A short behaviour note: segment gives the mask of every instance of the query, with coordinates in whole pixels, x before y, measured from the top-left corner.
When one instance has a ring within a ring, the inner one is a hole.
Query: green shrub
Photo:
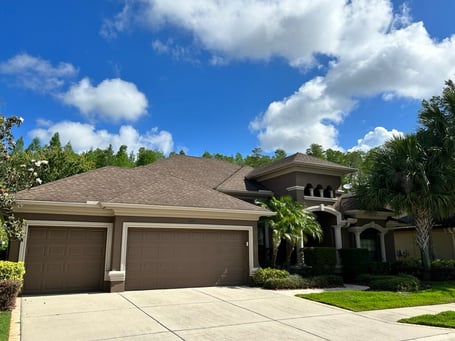
[[[455,267],[455,259],[435,259],[431,264],[432,267],[437,268],[450,268]]]
[[[25,269],[24,264],[23,262],[0,261],[0,280],[15,280],[22,281],[25,273]]]
[[[333,275],[320,275],[322,276],[317,276],[310,278],[309,277],[310,283],[310,287],[313,288],[327,288],[338,287],[342,287],[344,286],[343,279],[341,276]]]
[[[309,247],[304,249],[305,264],[311,267],[310,274],[314,275],[333,274],[334,272],[337,261],[336,254],[336,248],[332,247]]]
[[[280,279],[288,277],[290,275],[288,271],[284,270],[269,268],[261,268],[256,271],[256,272],[253,277],[253,281],[256,285],[261,286],[269,279]]]
[[[0,280],[0,311],[11,311],[14,309],[17,295],[18,295],[22,285],[22,281],[18,280]]]
[[[343,281],[340,276],[332,275],[324,275],[312,277],[305,278],[295,274],[284,278],[273,278],[266,280],[263,286],[266,289],[297,289],[320,288],[325,288],[338,287],[343,286]]]
[[[339,252],[343,266],[343,275],[345,279],[351,281],[360,275],[367,272],[368,259],[369,255],[368,253],[368,249],[362,248],[347,248],[343,249],[339,249]]]
[[[421,283],[419,279],[414,276],[410,275],[402,275],[398,276],[374,276],[370,279],[369,284],[371,290],[382,291],[407,292],[418,291],[421,287]]]
[[[290,275],[286,277],[282,278],[270,278],[265,281],[263,287],[266,289],[300,289],[309,287],[309,281],[300,276],[301,275]]]
[[[365,273],[357,276],[355,280],[355,283],[360,285],[364,285],[368,286],[371,280],[379,276],[375,275],[373,275],[369,273]]]
[[[435,281],[441,281],[454,280],[455,278],[455,259],[435,259],[431,264],[431,279]]]
[[[413,258],[409,257],[411,258],[404,258],[394,262],[391,265],[391,273],[395,275],[404,274],[406,274],[421,278],[422,274],[422,267],[420,259]]]
[[[386,262],[369,262],[367,265],[367,273],[371,274],[372,275],[389,275],[391,272],[391,264]]]

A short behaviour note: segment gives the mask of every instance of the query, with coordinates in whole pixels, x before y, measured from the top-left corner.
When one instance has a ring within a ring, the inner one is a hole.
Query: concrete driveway
[[[455,331],[451,329],[437,328],[394,323],[398,318],[436,311],[455,309],[455,304],[450,305],[399,309],[384,311],[356,313],[293,297],[293,293],[262,290],[258,288],[236,287],[212,287],[184,289],[137,291],[120,293],[105,293],[23,297],[21,301],[21,341],[52,340],[296,340],[412,340],[428,338],[428,340],[455,340]]]

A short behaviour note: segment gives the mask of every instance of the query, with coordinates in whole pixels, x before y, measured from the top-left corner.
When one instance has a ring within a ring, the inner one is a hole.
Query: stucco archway
[[[321,205],[310,206],[312,207],[305,208],[306,211],[314,213],[319,212],[324,212],[332,215],[335,216],[336,220],[336,224],[330,226],[334,229],[334,232],[335,246],[337,250],[342,248],[342,239],[341,228],[345,226],[347,226],[348,223],[342,219],[342,214],[334,208],[330,206],[327,206],[323,204],[319,204]]]
[[[368,229],[373,229],[379,232],[379,237],[380,246],[381,254],[381,260],[382,262],[386,262],[385,239],[385,235],[388,231],[387,229],[379,225],[373,221],[370,222],[361,226],[353,226],[349,228],[349,231],[354,233],[355,237],[355,240],[356,248],[360,248],[361,246],[361,233],[367,230]]]

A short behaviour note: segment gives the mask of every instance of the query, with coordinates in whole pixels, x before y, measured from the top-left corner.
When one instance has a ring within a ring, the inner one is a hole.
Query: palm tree
[[[286,264],[290,265],[290,259],[293,251],[301,237],[305,242],[309,236],[316,239],[322,239],[322,230],[312,213],[305,211],[302,203],[294,200],[289,196],[283,196],[278,199],[273,196],[267,203],[259,202],[265,209],[266,207],[277,214],[271,218],[267,218],[272,228],[272,238],[273,242],[272,259],[272,266],[276,268],[278,249],[283,239],[289,243],[286,258]]]
[[[423,101],[419,117],[420,126],[416,134],[393,138],[372,152],[370,169],[368,174],[360,185],[357,191],[362,202],[368,209],[380,209],[385,207],[392,208],[395,212],[408,214],[414,217],[416,228],[416,241],[419,248],[424,269],[427,275],[431,267],[430,254],[430,237],[434,218],[445,218],[452,214],[455,207],[455,164],[454,160],[455,142],[455,87],[452,82],[448,81],[441,97],[437,96],[428,101]]]

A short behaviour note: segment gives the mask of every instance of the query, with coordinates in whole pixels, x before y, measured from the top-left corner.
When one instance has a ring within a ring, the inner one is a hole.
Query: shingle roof
[[[222,160],[221,160],[187,156],[183,155],[176,155],[169,158],[152,163],[143,167],[153,172],[158,172],[169,175],[209,188],[215,188],[242,167]]]
[[[360,205],[359,202],[358,197],[352,194],[347,194],[349,195],[341,195],[337,200],[334,205],[334,208],[339,211],[343,213],[350,210],[355,210],[360,209]]]
[[[116,196],[133,188],[138,188],[143,183],[144,179],[138,175],[138,172],[133,169],[116,167],[105,167],[65,178],[23,191],[16,194],[16,199],[27,200],[58,201],[65,202],[86,202],[87,200],[106,201]]]
[[[240,168],[216,188],[216,189],[220,191],[231,192],[257,192],[261,190],[268,190],[259,183],[253,180],[249,180],[245,177],[255,169],[249,166],[245,166]]]
[[[20,200],[29,200],[85,203],[89,201],[95,201],[115,203],[211,208],[259,211],[263,209],[213,189],[241,167],[223,161],[182,156],[175,156],[146,166],[134,168],[106,167],[62,179],[23,191],[16,194],[16,198]]]
[[[270,164],[269,164],[256,168],[246,176],[250,179],[258,178],[263,175],[271,173],[293,166],[307,166],[313,168],[325,169],[329,169],[340,172],[342,174],[352,173],[356,171],[356,169],[344,166],[325,160],[321,159],[308,155],[300,153],[296,153],[294,154]]]
[[[206,208],[231,209],[240,210],[258,210],[258,207],[250,204],[244,201],[209,188],[200,186],[172,176],[162,176],[162,174],[157,174],[148,180],[147,184],[138,189],[131,190],[119,196],[109,200],[109,202],[116,203],[149,205],[176,206]]]

